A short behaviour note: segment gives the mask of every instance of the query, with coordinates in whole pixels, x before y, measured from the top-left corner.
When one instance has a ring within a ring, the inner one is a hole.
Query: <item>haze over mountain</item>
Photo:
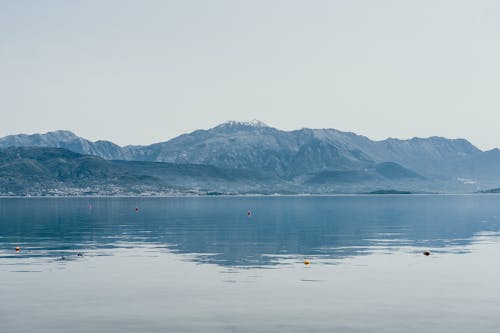
[[[330,129],[304,129],[285,131],[270,127],[261,122],[241,122],[231,121],[207,130],[198,130],[166,141],[145,146],[120,146],[108,141],[91,142],[68,131],[60,131],[30,135],[11,135],[0,139],[0,148],[15,147],[51,147],[62,148],[81,154],[97,156],[107,160],[120,160],[213,166],[219,170],[239,170],[268,177],[277,189],[288,189],[293,192],[347,192],[393,188],[416,191],[468,191],[498,187],[500,183],[500,151],[496,149],[483,152],[465,139],[447,139],[442,137],[416,138],[407,140],[391,139],[375,141],[357,134]],[[224,189],[239,192],[237,180],[233,185]],[[197,179],[202,180],[203,176],[198,174]],[[267,190],[272,190],[272,186],[267,186]]]

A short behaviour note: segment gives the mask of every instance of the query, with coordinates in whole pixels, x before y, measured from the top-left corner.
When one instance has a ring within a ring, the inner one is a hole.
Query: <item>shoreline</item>
[[[378,197],[425,196],[484,196],[499,195],[500,193],[484,193],[467,192],[463,193],[389,193],[385,194],[375,193],[353,193],[319,194],[232,194],[210,195],[204,194],[196,195],[192,194],[180,195],[63,195],[51,196],[47,195],[33,196],[23,196],[19,195],[5,196],[0,195],[0,199],[55,199],[59,198],[64,199],[73,198],[77,199],[92,198],[100,199],[113,198],[232,198],[269,197],[366,197]]]

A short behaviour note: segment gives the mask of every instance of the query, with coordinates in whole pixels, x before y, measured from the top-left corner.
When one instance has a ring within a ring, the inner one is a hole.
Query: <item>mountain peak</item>
[[[74,133],[72,131],[66,130],[55,130],[57,131],[53,131],[42,134],[39,135],[42,136],[52,136],[60,138],[70,139],[74,139],[79,137]]]
[[[55,143],[60,142],[66,142],[74,140],[80,138],[71,131],[62,130],[58,130],[41,134],[40,133],[30,134],[23,134],[11,135],[1,138],[0,139],[0,146],[6,147],[9,146],[59,146]]]
[[[224,128],[243,127],[249,127],[260,128],[269,127],[268,125],[263,122],[256,119],[253,119],[249,121],[239,121],[231,120],[223,123],[215,127],[216,128]]]

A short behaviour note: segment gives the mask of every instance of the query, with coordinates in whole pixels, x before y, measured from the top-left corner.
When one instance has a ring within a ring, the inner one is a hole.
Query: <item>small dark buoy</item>
[[[15,249],[16,252],[20,252],[21,248],[18,246],[16,246]]]
[[[77,253],[77,256],[82,257],[83,257],[83,253]]]
[[[65,256],[61,256],[61,260],[66,260],[66,257]]]
[[[249,216],[249,218],[252,214],[252,213],[249,209],[247,212],[247,216]]]
[[[425,251],[422,253],[426,256],[429,256],[431,254],[430,251]]]

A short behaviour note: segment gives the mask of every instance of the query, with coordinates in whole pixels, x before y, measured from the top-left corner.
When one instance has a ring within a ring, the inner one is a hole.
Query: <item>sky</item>
[[[250,1],[150,1],[146,0],[24,1],[0,0],[0,135],[43,132],[65,129],[91,140],[109,140],[121,145],[159,142],[196,129],[213,127],[225,121],[258,119],[271,126],[285,130],[304,128],[333,128],[365,135],[372,139],[442,136],[452,138],[466,138],[483,150],[500,146],[500,1],[445,0],[385,1],[254,0]]]

